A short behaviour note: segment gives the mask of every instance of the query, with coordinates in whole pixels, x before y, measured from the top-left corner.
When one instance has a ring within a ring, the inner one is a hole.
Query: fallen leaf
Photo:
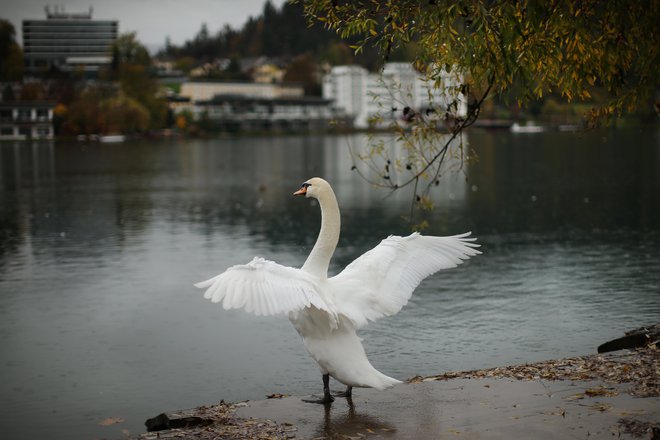
[[[100,421],[98,424],[101,426],[109,426],[120,423],[124,422],[124,419],[123,419],[119,417],[110,417]]]
[[[599,403],[601,404],[595,404],[590,406],[589,408],[595,410],[602,412],[609,411],[612,407],[612,405]]]
[[[619,395],[617,394],[619,393],[612,389],[603,387],[597,387],[593,388],[590,388],[586,390],[585,389],[585,394],[590,397],[601,396],[609,396],[607,397]]]

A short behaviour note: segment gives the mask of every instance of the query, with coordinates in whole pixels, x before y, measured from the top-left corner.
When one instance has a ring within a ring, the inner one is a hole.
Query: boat
[[[103,135],[99,136],[99,141],[102,143],[118,143],[123,142],[127,139],[125,135],[118,134],[116,135]]]
[[[529,122],[525,125],[521,125],[516,122],[511,125],[510,130],[513,133],[537,133],[542,132],[546,129],[544,127],[539,125],[535,125],[533,122]]]

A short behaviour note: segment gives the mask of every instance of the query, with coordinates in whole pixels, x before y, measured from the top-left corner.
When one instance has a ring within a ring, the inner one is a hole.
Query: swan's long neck
[[[327,273],[330,261],[339,240],[340,228],[340,214],[338,204],[334,193],[329,186],[318,198],[322,216],[321,223],[321,228],[315,244],[302,269],[308,272],[323,278],[327,277]]]

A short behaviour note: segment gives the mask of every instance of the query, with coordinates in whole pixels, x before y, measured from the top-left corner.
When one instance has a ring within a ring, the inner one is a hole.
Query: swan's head
[[[308,180],[303,183],[298,191],[295,192],[294,195],[303,195],[306,197],[312,197],[318,199],[320,198],[321,194],[330,190],[330,186],[328,182],[321,178],[316,177]]]

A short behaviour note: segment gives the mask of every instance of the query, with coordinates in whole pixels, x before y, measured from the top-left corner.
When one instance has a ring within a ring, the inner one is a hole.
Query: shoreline
[[[660,439],[660,351],[654,341],[640,348],[525,364],[414,377],[384,392],[358,388],[352,400],[337,398],[331,406],[315,405],[301,402],[301,396],[273,395],[266,400],[219,404],[160,414],[146,422],[152,431],[131,438],[142,440],[184,438],[209,439],[225,438],[240,439],[285,439],[289,438],[332,439],[367,438],[443,438],[451,435],[460,438],[600,438],[613,435],[623,438]]]

